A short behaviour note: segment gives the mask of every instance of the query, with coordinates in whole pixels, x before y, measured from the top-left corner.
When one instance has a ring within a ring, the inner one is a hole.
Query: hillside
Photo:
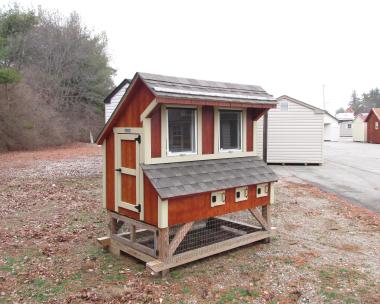
[[[0,151],[5,151],[41,148],[45,146],[59,145],[76,141],[90,142],[90,133],[95,137],[104,123],[104,113],[102,100],[113,87],[112,75],[116,72],[109,66],[109,59],[106,51],[107,41],[105,34],[95,34],[87,29],[81,22],[80,17],[74,13],[67,17],[39,9],[38,11],[24,10],[16,5],[0,12]]]

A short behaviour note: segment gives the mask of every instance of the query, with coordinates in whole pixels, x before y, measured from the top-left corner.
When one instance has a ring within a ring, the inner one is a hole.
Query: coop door
[[[115,186],[117,207],[119,207],[127,209],[138,214],[140,219],[143,220],[143,210],[140,187],[141,183],[140,179],[142,175],[140,165],[140,149],[141,135],[137,134],[116,134],[116,146],[115,173],[116,181]]]

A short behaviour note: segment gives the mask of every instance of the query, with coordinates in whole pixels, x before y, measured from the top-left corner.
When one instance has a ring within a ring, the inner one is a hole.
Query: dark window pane
[[[195,152],[195,109],[168,108],[168,123],[169,145],[169,152],[175,153],[182,152]]]
[[[229,150],[234,149],[241,150],[241,111],[226,111],[222,110],[224,111],[220,111],[220,148],[223,150]]]

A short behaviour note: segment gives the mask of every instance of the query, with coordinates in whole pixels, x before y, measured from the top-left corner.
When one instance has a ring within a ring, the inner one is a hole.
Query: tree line
[[[380,90],[377,88],[369,90],[370,91],[366,93],[363,93],[361,97],[358,96],[355,90],[353,91],[349,102],[348,105],[352,110],[354,113],[356,115],[360,113],[367,113],[373,108],[380,108]],[[336,111],[336,113],[341,113],[345,112],[345,108],[341,108]]]
[[[56,11],[49,11],[41,8],[35,9],[26,9],[14,4],[0,9],[0,87],[2,88],[0,98],[0,123],[7,127],[0,134],[0,140],[4,137],[8,138],[8,142],[19,142],[16,148],[23,148],[22,139],[25,135],[11,130],[18,127],[11,121],[18,117],[29,127],[22,129],[27,133],[34,130],[37,135],[44,131],[42,128],[54,128],[48,125],[58,124],[65,129],[58,132],[59,141],[52,143],[57,144],[78,140],[87,140],[90,131],[96,133],[103,124],[103,105],[102,101],[114,85],[112,79],[115,71],[110,65],[110,61],[107,52],[107,36],[103,33],[95,33],[91,31],[82,23],[79,15],[74,12],[67,17]],[[32,111],[35,115],[26,113],[20,108],[20,104]],[[11,144],[5,149],[14,149]],[[36,140],[41,143],[41,138]]]

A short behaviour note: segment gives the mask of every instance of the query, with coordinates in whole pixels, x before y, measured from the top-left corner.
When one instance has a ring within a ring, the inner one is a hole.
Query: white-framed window
[[[283,99],[280,103],[280,111],[285,112],[289,111],[288,110],[288,101],[284,100]]]
[[[347,126],[348,129],[351,129],[352,126],[351,123],[348,123]]]
[[[167,125],[167,154],[170,156],[174,155],[195,154],[197,153],[197,110],[194,108],[183,108],[169,107],[166,109]]]
[[[219,110],[219,151],[223,152],[236,151],[242,151],[242,111],[238,110]]]
[[[379,123],[377,120],[375,123],[375,129],[378,130],[379,128]]]

